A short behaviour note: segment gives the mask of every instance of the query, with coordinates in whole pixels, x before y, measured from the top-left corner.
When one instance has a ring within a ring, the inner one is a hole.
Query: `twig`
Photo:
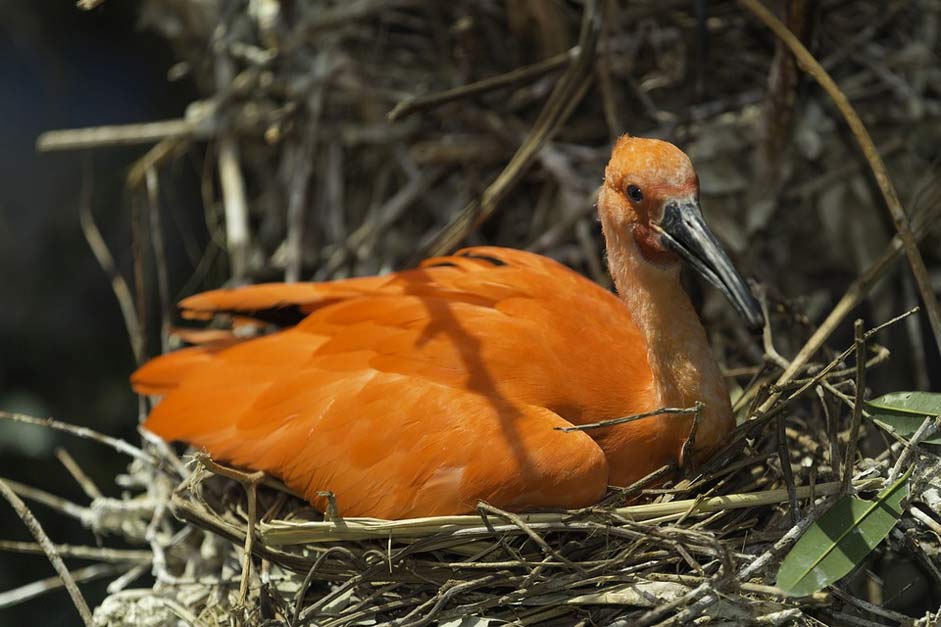
[[[888,475],[887,482],[892,483],[900,476],[905,469],[919,444],[926,439],[932,437],[939,427],[939,422],[941,422],[941,416],[927,416],[908,442],[905,442],[904,449]]]
[[[754,208],[749,212],[746,228],[750,233],[773,218],[776,208],[786,168],[783,167],[793,135],[792,130],[800,83],[800,74],[793,56],[788,51],[782,41],[778,39],[767,80],[768,86],[761,107],[761,113],[757,128],[757,140],[754,152],[753,178],[760,183],[749,188],[749,205]],[[815,0],[795,0],[787,3],[785,10],[785,19],[788,27],[801,41],[810,41],[815,12],[820,4]]]
[[[534,530],[518,515],[495,507],[486,503],[480,502],[477,506],[478,512],[484,512],[504,518],[515,525],[528,536],[548,555],[567,565],[577,571],[583,573],[584,569],[563,556],[556,551]]]
[[[37,488],[4,477],[0,477],[14,493],[28,500],[41,504],[67,516],[71,517],[84,523],[88,519],[89,509],[66,499]]]
[[[90,546],[80,546],[64,544],[58,544],[54,547],[61,557],[119,563],[132,562],[149,562],[152,558],[152,552],[144,550],[118,549]],[[39,554],[44,553],[43,547],[36,543],[0,540],[0,551],[5,552],[29,554]]]
[[[587,0],[584,8],[578,46],[578,55],[559,80],[526,139],[497,178],[487,187],[479,201],[473,201],[426,245],[420,256],[437,256],[449,252],[475,228],[488,219],[497,209],[503,199],[526,171],[540,149],[555,133],[581,99],[592,79],[591,69],[602,18],[597,6],[599,0]]]
[[[76,481],[88,497],[93,500],[102,496],[101,492],[91,479],[87,475],[78,465],[66,449],[58,446],[55,450],[56,456],[70,474]]]
[[[528,66],[518,68],[508,72],[472,83],[443,91],[421,96],[410,97],[397,103],[387,115],[389,121],[394,122],[413,113],[445,104],[463,98],[467,98],[508,86],[529,82],[566,65],[579,57],[580,49],[576,46],[569,50]]]
[[[222,193],[225,216],[226,247],[229,255],[230,271],[233,280],[237,285],[244,279],[247,269],[250,233],[249,228],[249,213],[244,182],[240,164],[238,137],[234,129],[226,128],[221,134],[218,144],[218,170]],[[235,78],[235,66],[225,47],[225,29],[220,28],[215,32],[212,44],[215,55],[215,82],[218,90],[229,90]]]
[[[480,514],[432,517],[391,521],[354,517],[344,518],[342,523],[322,521],[274,521],[260,524],[260,533],[267,546],[281,546],[343,540],[361,540],[369,538],[417,538],[431,536],[446,529],[456,537],[461,534],[494,533],[481,524]],[[647,521],[667,516],[674,520],[684,516],[736,509],[751,508],[788,501],[787,490],[775,489],[743,494],[729,494],[701,499],[690,499],[615,508],[610,513],[634,521]],[[533,529],[545,529],[558,525],[570,529],[578,528],[578,523],[571,521],[573,513],[540,513],[518,514],[519,518]],[[840,481],[797,487],[798,498],[807,498],[813,493],[816,497],[837,494],[841,487]],[[854,481],[854,487],[860,490],[879,488],[883,480]],[[517,533],[522,530],[514,525],[499,527]],[[598,511],[589,507],[585,513]],[[695,505],[694,513],[689,511]]]
[[[791,523],[796,524],[800,518],[800,510],[797,495],[797,490],[793,470],[791,467],[790,457],[785,426],[785,417],[783,413],[778,413],[775,417],[776,431],[775,435],[776,447],[779,461],[781,465],[781,470],[788,493],[791,516]]]
[[[78,588],[74,579],[62,560],[54,545],[44,531],[38,521],[29,509],[23,502],[10,488],[5,481],[0,480],[0,496],[7,500],[41,547],[44,553],[61,579],[86,627],[92,627],[94,623],[91,612],[81,592]]]
[[[759,286],[756,291],[758,298],[764,317],[764,324],[762,330],[762,341],[765,354],[765,359],[784,369],[788,368],[789,363],[777,350],[774,345],[772,325],[767,296],[767,289],[763,286]]]
[[[852,625],[855,627],[885,627],[885,624],[881,622],[871,621],[849,613],[833,610],[831,610],[827,613],[833,621],[829,624],[842,625]]]
[[[753,575],[766,566],[769,561],[773,559],[798,539],[815,520],[815,516],[808,516],[798,522],[770,548],[759,556],[753,559],[735,575],[735,581],[748,581]],[[704,610],[718,601],[719,595],[711,590],[711,585],[703,584],[703,594],[698,595],[700,599],[674,616],[671,624],[687,624],[701,614]],[[688,594],[691,600],[697,598]]]
[[[666,464],[664,465],[626,487],[622,488],[616,488],[616,495],[619,501],[623,502],[627,499],[635,495],[640,493],[649,486],[657,483],[673,474],[676,470],[676,464]]]
[[[858,608],[875,615],[891,620],[900,625],[912,625],[914,622],[912,618],[904,614],[887,609],[860,599],[848,593],[841,590],[839,586],[832,586],[829,591],[837,598]]]
[[[901,241],[924,304],[939,352],[941,352],[941,311],[908,219],[881,158],[865,126],[849,101],[826,71],[793,33],[757,0],[738,0],[742,4],[774,32],[777,37],[787,45],[805,71],[812,76],[827,93],[840,111],[851,130],[868,162],[885,201]]]
[[[229,255],[232,279],[237,282],[243,279],[247,270],[247,261],[249,241],[248,210],[244,184],[239,164],[239,151],[236,137],[228,132],[221,138],[219,143],[218,166],[225,208],[226,244]]]
[[[307,20],[296,29],[297,41],[291,42],[292,45],[305,41],[314,33],[326,29],[337,28],[351,21],[367,19],[377,12],[390,10],[396,8],[406,8],[422,4],[425,0],[355,0],[330,8],[321,8],[312,12],[314,17]]]
[[[50,418],[39,418],[18,413],[0,411],[0,419],[11,420],[18,422],[59,430],[81,438],[92,440],[109,447],[119,452],[157,467],[161,466],[160,462],[149,454],[125,441],[102,434],[88,428],[73,425]]]
[[[321,553],[310,568],[295,596],[295,604],[292,625],[300,625],[300,615],[303,608],[303,602],[314,574],[326,558],[333,553],[345,553],[351,560],[355,557],[351,551],[347,548],[342,546],[333,546]]]
[[[699,403],[689,408],[663,407],[649,412],[590,423],[565,427],[554,427],[555,430],[566,432],[581,431],[585,431],[613,426],[628,423],[647,418],[661,415],[672,414],[684,415],[697,414],[701,409],[701,404]]]
[[[146,172],[152,169],[156,170],[169,159],[178,157],[189,147],[191,142],[183,138],[169,138],[161,141],[149,150],[131,165],[126,178],[126,187],[130,190],[135,190],[144,184]]]
[[[170,348],[169,341],[172,311],[167,266],[167,261],[160,215],[159,192],[159,178],[155,168],[148,168],[145,173],[145,181],[147,194],[149,221],[151,236],[151,243],[154,254],[154,261],[156,270],[161,317],[161,348],[163,353],[168,352]]]
[[[0,592],[0,609],[8,608],[58,589],[66,585],[63,579],[59,575],[40,580],[6,591]],[[76,570],[72,575],[74,583],[82,583],[110,576],[120,572],[123,567],[110,564],[94,564]]]
[[[843,295],[824,320],[802,347],[775,383],[779,387],[791,381],[810,360],[851,311],[862,301],[872,288],[885,274],[901,256],[902,248],[900,236],[896,235],[877,260],[852,282]],[[758,407],[758,413],[766,413],[780,397],[780,393],[774,393]],[[927,234],[928,229],[921,229],[918,234],[920,238]],[[916,309],[911,309],[903,315],[911,315]],[[794,394],[802,393],[803,388]],[[813,385],[812,381],[807,387]]]
[[[247,526],[243,551],[242,572],[239,593],[239,599],[240,605],[244,606],[247,596],[251,573],[252,555],[253,546],[255,539],[255,528],[257,513],[257,487],[264,479],[266,475],[261,471],[250,473],[245,473],[221,465],[215,462],[205,453],[197,453],[196,458],[199,463],[212,472],[239,482],[245,488],[248,503]]]
[[[678,608],[685,606],[689,608],[694,600],[707,598],[718,600],[714,592],[714,581],[707,580],[687,593],[652,609],[635,619],[613,622],[610,627],[628,627],[634,625],[644,627],[658,623],[664,617]],[[692,608],[676,614],[668,624],[672,624],[680,621],[685,612],[690,612]]]
[[[806,390],[820,382],[848,357],[856,351],[856,343],[845,350],[799,388],[790,394],[786,400],[790,401],[804,393]],[[884,329],[901,321],[917,312],[919,308],[915,307],[869,330],[864,333],[863,339],[867,341],[876,334]]]
[[[82,231],[100,266],[111,281],[112,290],[118,302],[125,324],[136,363],[142,363],[144,356],[144,341],[132,295],[125,279],[117,269],[113,258],[96,224],[91,210],[93,189],[91,168],[87,167],[83,182],[81,198],[79,205],[79,215]]]
[[[849,311],[851,307],[838,312],[842,305],[838,304],[818,330],[811,337],[780,376],[777,383],[773,387],[774,391],[763,401],[759,407],[749,412],[753,421],[770,419],[782,412],[808,389],[818,384],[845,359],[854,352],[856,346],[850,346],[799,388],[780,402],[781,397],[785,391],[783,387],[797,375]],[[914,314],[919,309],[915,308],[891,319],[867,331],[864,337],[868,339],[880,331]],[[824,382],[823,386],[839,396],[840,393]],[[848,300],[848,291],[841,303]],[[848,404],[852,404],[851,399]]]
[[[841,461],[839,439],[838,435],[839,431],[837,419],[838,417],[838,405],[832,412],[828,403],[828,399],[825,395],[822,387],[818,385],[814,388],[820,401],[824,414],[827,426],[826,431],[829,444],[829,456],[832,472],[834,477],[838,478],[842,477],[841,470]]]
[[[172,598],[155,595],[152,590],[148,589],[139,590],[135,589],[131,590],[125,590],[115,593],[112,598],[133,600],[143,598],[147,598],[164,605],[189,627],[203,627],[208,624],[202,621]]]
[[[291,181],[288,195],[285,245],[286,251],[285,274],[285,282],[291,283],[300,280],[303,258],[304,226],[305,213],[308,206],[308,190],[313,167],[313,148],[316,137],[317,121],[312,121],[313,130],[298,142],[287,147],[284,158],[288,161]],[[317,91],[322,94],[322,90]]]
[[[173,119],[163,121],[122,125],[116,125],[75,129],[46,131],[38,137],[36,147],[39,152],[63,150],[73,150],[113,146],[137,145],[155,143],[168,138],[183,138],[192,136],[198,125],[187,119]]]
[[[847,494],[850,489],[855,466],[855,457],[857,449],[865,390],[866,368],[865,351],[866,341],[863,329],[863,322],[860,318],[854,322],[854,328],[856,359],[856,377],[855,382],[856,386],[855,399],[853,407],[851,428],[843,465],[843,477],[841,494]]]
[[[696,401],[693,408],[693,418],[691,422],[690,430],[681,448],[680,459],[680,467],[685,473],[693,464],[692,454],[694,449],[702,415],[702,410],[704,406],[701,401]]]
[[[927,357],[928,353],[924,350],[925,340],[921,323],[917,317],[911,317],[906,322],[906,328],[909,338],[910,353],[913,376],[913,389],[930,389],[931,384],[928,372]],[[905,276],[902,281],[902,300],[908,307],[918,303],[918,296],[910,276]]]
[[[790,456],[787,439],[784,413],[780,412],[775,415],[775,444],[783,478],[788,491],[791,517],[791,523],[795,524],[800,518],[800,512],[793,470],[791,467]],[[759,302],[764,316],[764,324],[762,332],[762,337],[765,359],[784,369],[788,368],[789,362],[779,354],[774,345],[771,319],[768,302],[767,291],[763,286],[758,289]]]
[[[624,126],[622,120],[615,95],[614,85],[611,74],[610,58],[612,53],[611,46],[612,41],[610,29],[611,23],[616,23],[619,17],[619,4],[613,0],[603,0],[606,2],[605,11],[606,18],[602,22],[601,42],[599,58],[597,64],[598,85],[601,96],[604,115],[608,130],[610,141],[615,141]]]
[[[149,573],[153,567],[152,563],[148,562],[135,565],[110,582],[107,587],[108,594],[114,594],[123,590],[132,582]]]

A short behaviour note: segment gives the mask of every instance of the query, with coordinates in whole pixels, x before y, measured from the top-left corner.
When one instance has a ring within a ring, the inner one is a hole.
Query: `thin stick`
[[[566,65],[577,58],[580,52],[579,46],[575,47],[534,64],[518,68],[508,72],[454,88],[426,95],[408,98],[398,102],[386,116],[389,122],[394,122],[415,112],[439,106],[463,98],[467,98],[508,86],[529,82]]]
[[[252,553],[255,536],[255,525],[257,513],[257,486],[264,480],[266,475],[262,470],[251,473],[246,473],[223,466],[215,462],[205,453],[198,453],[195,458],[199,463],[212,472],[237,481],[242,484],[246,491],[248,503],[247,522],[247,528],[243,552],[242,572],[239,596],[240,604],[244,606],[247,596],[250,579],[252,559]]]
[[[567,565],[580,573],[585,573],[584,569],[563,556],[556,551],[518,515],[495,507],[483,502],[479,503],[476,510],[501,517],[507,520],[516,526],[534,541],[546,554]]]
[[[63,544],[58,544],[54,547],[61,557],[119,563],[134,562],[149,562],[153,556],[151,552],[146,550],[118,549],[90,546],[82,546]],[[28,554],[40,554],[44,553],[43,547],[37,543],[14,541],[0,540],[0,551],[4,552]]]
[[[854,345],[846,349],[838,357],[834,359],[825,367],[817,373],[799,388],[788,396],[787,400],[791,400],[799,396],[808,389],[818,383],[835,368],[856,350],[856,343]],[[912,315],[920,309],[916,307],[872,328],[864,333],[864,340],[868,341],[873,336],[888,327]]]
[[[58,589],[65,585],[59,575],[43,579],[9,590],[0,592],[0,609],[11,607]],[[124,567],[111,564],[94,564],[76,570],[72,575],[73,579],[76,583],[81,583],[110,576],[120,572]]]
[[[225,218],[226,246],[229,256],[231,278],[237,284],[244,279],[247,268],[250,241],[249,212],[244,181],[241,170],[238,137],[234,129],[228,128],[222,132],[218,144],[217,166],[220,180]],[[217,90],[226,91],[231,89],[236,76],[236,68],[225,45],[225,29],[218,29],[214,32],[212,47],[215,54],[215,82]]]
[[[268,547],[274,546],[340,540],[359,540],[367,538],[418,538],[436,534],[446,530],[458,536],[465,533],[471,535],[478,530],[487,531],[481,524],[481,515],[457,515],[389,521],[369,518],[348,517],[339,522],[317,521],[275,521],[260,524],[260,535]],[[691,499],[622,507],[610,511],[614,514],[635,521],[647,521],[664,516],[688,516],[735,509],[751,508],[788,501],[787,489],[775,489],[751,493],[716,496],[699,500]],[[568,528],[576,528],[578,524],[574,521],[572,512],[560,513],[540,513],[520,514],[519,518],[533,529],[562,524]],[[842,487],[839,481],[809,486],[798,486],[797,491],[798,498],[807,498],[812,494],[817,497],[837,494]],[[882,487],[882,479],[853,482],[858,490]],[[508,529],[518,532],[519,528],[509,524]],[[694,512],[688,511],[695,505]]]
[[[311,12],[313,16],[308,18],[296,28],[293,38],[286,41],[285,48],[290,49],[294,46],[310,41],[310,37],[316,32],[329,29],[338,29],[349,22],[367,19],[376,13],[401,8],[403,9],[423,4],[423,0],[354,0],[341,3],[334,7],[319,7]]]
[[[422,256],[437,256],[451,251],[474,229],[494,214],[502,201],[529,167],[540,149],[555,133],[581,99],[592,80],[591,66],[594,61],[596,45],[602,20],[602,13],[597,10],[598,0],[587,0],[584,7],[578,46],[578,57],[566,70],[559,80],[527,137],[501,173],[486,189],[480,199],[470,202],[458,216],[442,229],[422,252]]]
[[[866,340],[863,330],[863,323],[862,319],[857,319],[854,324],[855,347],[856,353],[856,386],[855,401],[853,407],[851,428],[847,447],[844,458],[842,487],[841,494],[846,494],[850,491],[855,464],[855,457],[857,449],[865,390],[866,367],[865,352]]]
[[[153,169],[159,169],[164,162],[181,154],[189,147],[191,142],[183,138],[169,138],[161,141],[131,165],[126,178],[126,187],[131,190],[137,189],[143,184],[147,171]]]
[[[170,350],[169,341],[172,313],[167,266],[167,261],[160,215],[159,192],[159,178],[155,168],[148,168],[145,173],[145,180],[148,203],[149,222],[151,234],[151,243],[154,254],[154,260],[156,269],[161,316],[161,347],[163,354]]]
[[[85,600],[74,579],[62,560],[54,545],[44,531],[36,518],[25,504],[4,481],[0,479],[0,496],[7,500],[38,543],[61,579],[85,625],[90,627],[94,624],[91,612]]]
[[[575,425],[567,427],[554,427],[554,429],[565,432],[584,431],[624,424],[651,417],[662,415],[671,414],[689,415],[698,413],[701,409],[701,404],[698,403],[692,407],[688,408],[664,407],[648,412],[580,425]]]
[[[110,279],[113,292],[118,302],[125,324],[136,363],[142,363],[144,354],[144,342],[131,291],[124,277],[117,269],[112,255],[94,220],[91,208],[92,202],[92,176],[91,169],[87,168],[83,181],[79,211],[80,225],[86,240],[101,268]]]
[[[702,402],[696,401],[690,429],[681,449],[680,460],[680,468],[685,471],[692,466],[692,453],[694,449],[701,420],[702,410],[704,406]]]
[[[768,419],[783,411],[796,399],[808,389],[816,385],[845,359],[855,351],[855,344],[845,350],[799,388],[782,401],[778,402],[785,390],[781,389],[794,378],[830,335],[855,304],[844,309],[840,306],[849,300],[849,290],[841,301],[831,312],[824,324],[815,332],[781,375],[774,386],[775,391],[768,396],[757,409],[751,411],[752,420]],[[918,308],[913,309],[891,319],[866,332],[866,340],[882,330],[917,312]],[[867,287],[858,294],[859,299],[868,291]]]
[[[186,119],[173,119],[161,121],[123,125],[115,125],[74,129],[46,131],[37,138],[36,150],[40,152],[85,149],[107,146],[133,145],[155,143],[168,138],[179,138],[191,136],[196,129],[196,124]]]
[[[317,129],[319,122],[315,119],[311,121],[312,129],[303,139],[286,149],[285,158],[290,163],[291,181],[289,188],[287,207],[286,234],[285,240],[287,256],[285,264],[285,282],[291,283],[300,280],[303,258],[304,226],[305,211],[308,206],[308,190],[314,162],[313,152]],[[324,90],[318,90],[319,94]]]
[[[939,352],[941,352],[941,309],[931,286],[926,267],[920,253],[907,216],[902,206],[883,162],[867,130],[852,105],[827,72],[792,32],[757,0],[738,0],[741,4],[762,21],[791,51],[804,71],[811,75],[828,94],[843,116],[867,160],[884,199],[903,246],[924,303]]]
[[[791,516],[791,523],[796,524],[800,518],[800,511],[795,480],[793,470],[791,466],[783,412],[775,415],[776,431],[775,437],[777,453],[781,467],[782,474],[788,493]]]
[[[841,478],[841,460],[838,433],[839,431],[837,422],[839,407],[837,404],[831,412],[828,399],[825,395],[822,387],[818,385],[814,388],[820,401],[825,416],[827,428],[827,435],[829,442],[829,455],[831,466],[831,471],[834,477]]]
[[[356,558],[353,553],[348,548],[341,546],[333,546],[321,553],[317,558],[308,571],[295,597],[295,604],[292,625],[300,625],[300,616],[303,606],[303,602],[314,574],[319,568],[323,561],[332,553],[344,553],[351,561]]]
[[[832,594],[839,599],[856,607],[872,614],[891,620],[900,625],[915,625],[914,619],[906,615],[886,609],[858,598],[842,590],[837,586],[832,586],[827,590]]]
[[[226,244],[229,256],[232,278],[237,282],[243,278],[247,269],[247,261],[249,241],[248,211],[244,183],[240,169],[238,144],[233,134],[225,134],[219,142],[218,167],[224,201],[226,236]]]
[[[152,571],[153,567],[152,563],[147,562],[135,565],[113,580],[108,585],[106,589],[109,595],[122,591],[131,583],[136,580]]]
[[[887,482],[892,483],[895,481],[907,466],[917,447],[923,440],[934,435],[938,428],[941,417],[937,416],[927,416],[908,442],[905,442],[905,448],[888,475]]]
[[[853,309],[862,301],[872,288],[898,260],[902,251],[901,237],[896,235],[883,252],[881,256],[856,279],[851,284],[836,305],[791,361],[789,365],[779,377],[775,385],[782,386],[792,380],[810,360]],[[758,409],[758,414],[766,413],[782,395],[777,392],[768,397]],[[929,230],[923,226],[919,231],[919,238],[923,237]],[[902,315],[911,315],[918,308],[914,308]],[[802,388],[792,396],[802,393]],[[807,388],[815,383],[808,382]]]
[[[55,420],[51,418],[40,418],[18,413],[0,411],[0,419],[4,419],[59,430],[81,438],[92,440],[109,447],[121,453],[155,466],[159,466],[160,462],[149,454],[125,441],[108,436],[85,427],[77,426]]]
[[[770,561],[798,539],[811,525],[816,520],[813,516],[808,516],[798,522],[770,548],[762,554],[751,560],[735,576],[736,581],[747,581]],[[691,600],[699,598],[685,609],[674,615],[667,624],[687,624],[698,616],[707,608],[718,601],[719,595],[712,590],[711,585],[702,590],[707,594],[685,595]]]
[[[80,521],[84,524],[88,521],[89,509],[66,499],[37,488],[4,477],[0,477],[13,492],[26,499],[43,505],[65,515]]]
[[[88,497],[93,500],[101,497],[103,495],[95,484],[79,466],[68,452],[62,447],[55,448],[55,455],[79,485]]]

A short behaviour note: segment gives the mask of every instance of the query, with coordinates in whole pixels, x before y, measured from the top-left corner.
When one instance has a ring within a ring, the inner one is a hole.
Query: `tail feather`
[[[212,361],[214,355],[226,347],[217,345],[194,346],[182,349],[152,359],[136,370],[131,376],[131,381],[134,391],[139,394],[163,396],[175,388],[194,370]]]
[[[297,308],[306,313],[310,313],[316,309],[330,303],[369,293],[389,280],[385,277],[363,277],[332,282],[320,283],[272,283],[247,286],[230,289],[218,289],[194,295],[182,300],[179,305],[186,317],[201,318],[213,313],[244,313],[249,315],[253,312]]]

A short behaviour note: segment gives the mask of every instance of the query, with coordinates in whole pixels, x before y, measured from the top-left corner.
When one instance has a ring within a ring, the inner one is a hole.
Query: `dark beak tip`
[[[765,321],[764,316],[760,313],[756,313],[747,317],[747,325],[750,332],[754,334],[758,334],[763,332]]]
[[[762,309],[749,284],[735,269],[716,237],[705,223],[697,203],[693,202],[682,206],[675,202],[667,203],[660,225],[665,246],[676,252],[700,274],[723,292],[744,320],[749,330],[756,333],[763,331],[765,322]]]
[[[763,332],[766,321],[763,309],[753,292],[757,289],[757,283],[752,279],[748,279],[746,282],[748,294],[748,307],[745,316],[749,330],[753,333],[759,333]]]

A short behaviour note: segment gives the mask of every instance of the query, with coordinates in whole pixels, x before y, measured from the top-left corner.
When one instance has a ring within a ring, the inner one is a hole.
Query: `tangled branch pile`
[[[478,516],[399,522],[324,519],[282,488],[204,460],[184,465],[166,445],[148,440],[121,484],[136,495],[119,501],[96,497],[85,521],[101,532],[117,533],[145,550],[114,561],[129,567],[95,615],[100,624],[389,624],[680,624],[698,619],[720,624],[858,621],[914,624],[908,617],[874,603],[865,567],[837,589],[792,599],[773,586],[780,556],[852,478],[863,495],[874,493],[912,463],[911,497],[901,523],[871,560],[907,559],[927,574],[927,588],[941,589],[937,457],[863,421],[863,445],[846,468],[842,462],[866,387],[857,388],[854,346],[840,354],[823,343],[903,255],[868,171],[839,115],[817,88],[803,83],[791,56],[740,5],[709,2],[707,15],[691,16],[685,2],[423,1],[163,0],[142,5],[142,23],[166,36],[181,58],[172,75],[190,74],[206,96],[180,120],[84,136],[68,132],[46,138],[46,147],[160,140],[130,173],[130,186],[152,187],[187,150],[205,157],[204,202],[211,241],[191,283],[196,288],[226,264],[234,282],[279,278],[320,280],[402,268],[421,252],[438,252],[461,241],[514,246],[548,254],[607,284],[592,200],[612,139],[623,132],[668,138],[688,149],[700,173],[704,206],[720,235],[739,254],[742,269],[762,280],[771,320],[762,344],[747,335],[715,296],[705,296],[702,309],[715,348],[734,383],[742,425],[717,460],[681,479],[612,491],[604,505],[581,512],[517,516],[482,506]],[[941,2],[792,2],[787,23],[809,46],[863,115],[907,207],[919,207],[916,231],[935,260],[938,241],[929,234],[940,191],[931,163],[938,157],[941,93],[937,33]],[[883,332],[902,350],[894,363],[909,387],[924,386],[928,377],[922,328],[910,317]],[[916,289],[905,275],[866,303],[874,320],[887,320],[916,304]],[[875,373],[889,353],[864,334],[858,358]],[[154,588],[122,589],[150,569]],[[821,268],[834,283],[822,286]]]

